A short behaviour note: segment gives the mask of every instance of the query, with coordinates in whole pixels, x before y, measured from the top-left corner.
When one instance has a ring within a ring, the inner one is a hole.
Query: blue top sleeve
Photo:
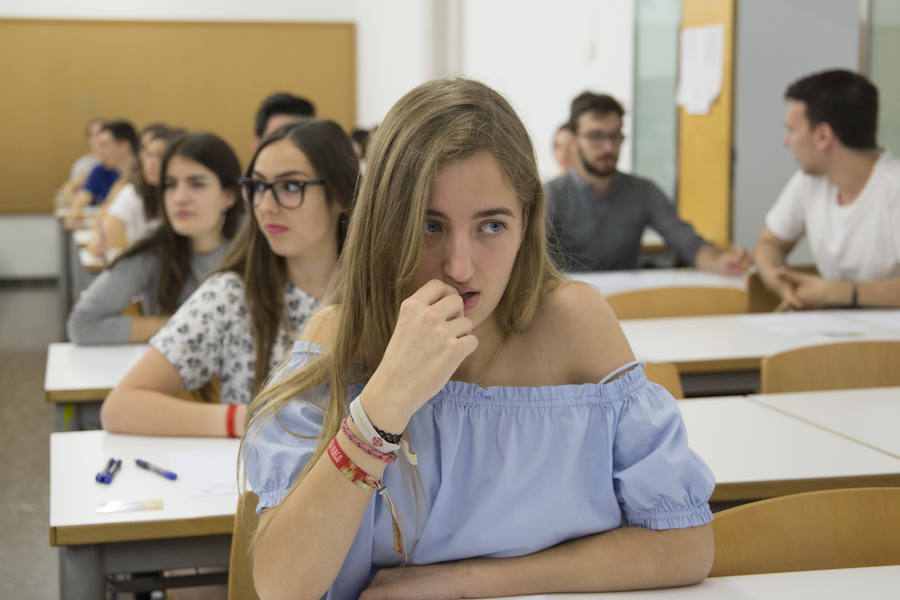
[[[613,482],[616,495],[629,525],[657,529],[664,529],[702,525],[713,519],[707,503],[714,487],[714,477],[708,466],[689,448],[685,427],[674,398],[659,385],[649,382],[634,390],[626,400],[618,420],[613,451]]]

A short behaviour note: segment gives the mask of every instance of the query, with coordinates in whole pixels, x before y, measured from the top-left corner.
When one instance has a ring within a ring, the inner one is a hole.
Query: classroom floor
[[[44,401],[43,384],[47,345],[59,339],[60,327],[55,285],[0,285],[0,426],[3,448],[0,460],[0,533],[0,598],[58,598],[58,550],[49,546],[48,535],[49,501],[49,434],[53,431],[54,419],[52,407]]]

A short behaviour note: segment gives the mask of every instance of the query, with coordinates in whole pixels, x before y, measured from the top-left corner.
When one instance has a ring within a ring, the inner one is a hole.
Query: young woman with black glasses
[[[218,271],[209,277],[150,342],[152,348],[107,397],[101,415],[105,430],[145,434],[180,435],[237,436],[243,432],[247,405],[262,385],[270,369],[278,364],[326,291],[341,250],[347,226],[347,213],[359,171],[349,138],[335,121],[313,119],[286,125],[272,132],[257,149],[241,183],[242,195],[252,215],[237,236]],[[184,401],[174,396],[183,389],[194,390],[202,387],[215,375],[221,382],[220,405]]]

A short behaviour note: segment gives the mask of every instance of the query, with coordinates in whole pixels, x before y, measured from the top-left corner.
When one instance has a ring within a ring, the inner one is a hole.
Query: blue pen
[[[173,480],[177,480],[177,474],[173,472],[163,469],[152,464],[144,460],[140,459],[136,459],[136,463],[139,467],[153,472],[168,479]]]
[[[107,484],[111,483],[113,478],[118,470],[120,469],[122,463],[121,459],[110,458],[103,470],[95,475],[95,480],[100,483]]]

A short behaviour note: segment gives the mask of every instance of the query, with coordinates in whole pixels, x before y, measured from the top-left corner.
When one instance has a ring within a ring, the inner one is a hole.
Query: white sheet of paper
[[[237,456],[237,450],[227,450],[198,450],[170,453],[171,465],[166,467],[178,474],[178,479],[186,488],[188,496],[200,497],[238,494],[236,470]]]
[[[740,316],[739,320],[752,325],[765,328],[775,333],[791,336],[808,335],[824,335],[838,338],[843,337],[852,337],[865,334],[865,328],[859,324],[841,317],[818,314],[804,313],[790,313],[784,314],[769,313],[765,314]]]
[[[854,320],[872,325],[880,328],[888,328],[900,330],[900,310],[870,310],[866,309],[853,312],[854,313],[847,315]]]
[[[688,114],[707,114],[714,102],[721,92],[723,79],[724,53],[724,26],[720,24],[686,28],[681,31],[680,48],[679,83],[676,98],[678,105],[683,106]]]

